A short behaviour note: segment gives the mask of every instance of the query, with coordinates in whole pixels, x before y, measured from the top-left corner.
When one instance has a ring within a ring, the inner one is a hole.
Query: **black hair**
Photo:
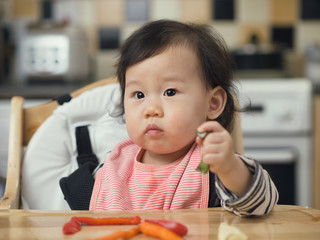
[[[211,26],[202,24],[190,24],[169,20],[160,20],[147,23],[135,32],[124,42],[120,48],[120,56],[117,65],[117,76],[121,89],[120,115],[124,115],[124,97],[126,81],[126,72],[128,68],[146,59],[161,53],[169,47],[176,46],[184,46],[188,47],[195,52],[198,58],[206,87],[209,89],[219,86],[223,88],[227,95],[227,102],[224,111],[216,120],[231,133],[233,126],[233,120],[235,109],[234,101],[232,92],[236,90],[232,82],[233,76],[234,65],[228,49],[223,39]]]

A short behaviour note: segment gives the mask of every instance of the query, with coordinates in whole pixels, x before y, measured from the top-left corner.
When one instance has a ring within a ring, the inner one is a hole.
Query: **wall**
[[[303,62],[301,62],[305,47],[310,43],[316,41],[320,42],[320,21],[319,16],[307,16],[302,20],[302,4],[314,4],[318,7],[317,0],[194,0],[52,0],[53,12],[52,18],[58,21],[65,21],[82,26],[86,31],[89,41],[89,50],[96,63],[94,67],[97,72],[101,69],[100,65],[104,66],[113,61],[115,53],[106,46],[101,46],[101,39],[112,30],[117,29],[120,42],[124,39],[134,30],[146,21],[166,18],[184,21],[191,21],[211,24],[223,35],[229,47],[233,49],[248,43],[253,33],[257,35],[260,43],[271,44],[279,41],[288,45],[288,58],[295,58],[290,62],[295,64],[290,70],[294,77],[301,76],[303,72]],[[16,21],[23,19],[40,20],[43,15],[41,4],[42,0],[1,0],[0,5],[0,11],[5,22]],[[106,50],[110,52],[111,56],[105,57]],[[224,12],[219,9],[227,10],[224,17]]]

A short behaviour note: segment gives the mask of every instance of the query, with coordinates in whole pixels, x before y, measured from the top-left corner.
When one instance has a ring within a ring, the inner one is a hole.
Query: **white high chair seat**
[[[60,179],[69,175],[78,168],[77,158],[77,148],[75,134],[76,126],[89,125],[90,138],[93,152],[97,155],[99,162],[102,162],[115,145],[128,137],[125,125],[120,119],[110,116],[116,105],[120,96],[120,91],[119,84],[115,83],[95,88],[85,92],[78,97],[58,107],[48,119],[40,126],[31,139],[28,145],[22,166],[21,197],[23,208],[28,209],[65,210],[70,209],[65,200],[59,185]]]

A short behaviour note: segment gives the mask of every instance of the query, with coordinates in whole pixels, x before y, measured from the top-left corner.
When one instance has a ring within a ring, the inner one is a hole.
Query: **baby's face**
[[[154,56],[128,68],[126,74],[126,82],[124,99],[125,115],[128,133],[131,139],[147,151],[157,154],[177,154],[179,152],[188,150],[190,145],[194,142],[197,127],[206,120],[209,108],[210,96],[202,79],[198,59],[194,52],[185,47],[171,47],[158,55]]]

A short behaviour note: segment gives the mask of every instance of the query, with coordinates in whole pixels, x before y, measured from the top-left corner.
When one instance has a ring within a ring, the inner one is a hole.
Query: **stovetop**
[[[312,84],[309,80],[301,78],[297,79],[269,79],[249,80],[241,79],[238,84],[240,108],[244,110],[241,116],[242,129],[243,133],[251,133],[264,132],[269,134],[272,133],[286,133],[307,132],[311,130],[312,124]]]

